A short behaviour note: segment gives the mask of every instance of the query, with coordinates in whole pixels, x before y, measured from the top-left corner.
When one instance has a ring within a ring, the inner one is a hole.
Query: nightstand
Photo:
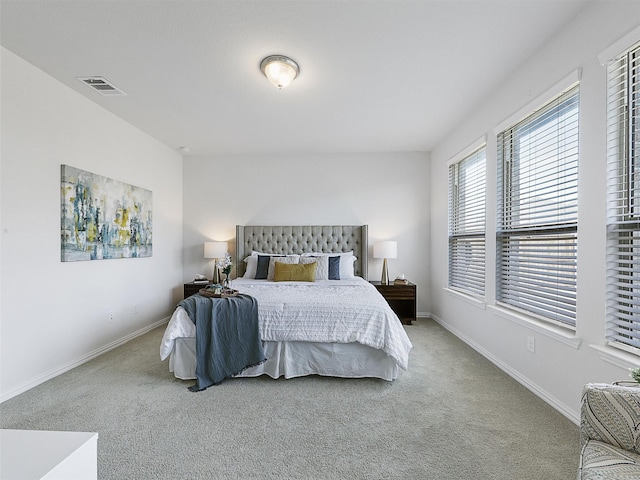
[[[209,284],[207,283],[196,283],[192,282],[184,283],[184,298],[186,298],[199,292],[199,290],[207,286]]]
[[[405,285],[396,285],[392,283],[388,285],[383,285],[379,282],[371,282],[386,300],[392,309],[404,324],[411,325],[416,318],[416,298],[417,289],[416,285],[410,282]]]

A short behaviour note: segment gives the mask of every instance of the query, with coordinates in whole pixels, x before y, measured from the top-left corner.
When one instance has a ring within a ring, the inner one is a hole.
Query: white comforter
[[[313,282],[276,282],[260,280],[237,279],[233,281],[233,288],[256,298],[258,302],[260,332],[263,341],[298,341],[332,343],[348,343],[357,342],[383,351],[394,359],[402,369],[407,369],[409,352],[412,345],[399,319],[373,285],[361,278],[357,277],[349,280],[332,280]],[[163,337],[160,349],[161,360],[166,359],[173,350],[174,340],[181,337],[195,337],[195,327],[182,308],[178,307],[172,316]]]

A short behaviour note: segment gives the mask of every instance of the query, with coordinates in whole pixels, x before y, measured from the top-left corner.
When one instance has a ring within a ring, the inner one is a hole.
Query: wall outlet
[[[114,322],[114,313],[112,312],[108,312],[108,322]]]
[[[535,338],[530,336],[527,336],[527,350],[532,353],[535,353]]]

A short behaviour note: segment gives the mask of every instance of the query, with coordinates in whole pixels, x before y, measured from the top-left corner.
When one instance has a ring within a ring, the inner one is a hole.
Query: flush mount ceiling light
[[[272,55],[263,59],[260,65],[261,70],[271,83],[279,89],[286,87],[295,79],[299,72],[299,67],[297,63],[288,57],[281,55]]]

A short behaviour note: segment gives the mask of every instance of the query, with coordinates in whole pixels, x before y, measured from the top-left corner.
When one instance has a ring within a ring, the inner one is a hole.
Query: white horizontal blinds
[[[536,111],[527,118],[498,135],[498,182],[499,194],[497,228],[497,298],[500,302],[574,328],[576,321],[577,227],[579,86],[575,85]]]
[[[640,43],[610,63],[608,67],[608,103],[607,142],[608,168],[608,223],[607,240],[608,244],[607,295],[607,337],[614,345],[640,354]]]
[[[449,286],[471,293],[484,296],[485,288],[485,224],[486,212],[485,208],[486,178],[486,148],[484,145],[465,158],[449,167]]]

